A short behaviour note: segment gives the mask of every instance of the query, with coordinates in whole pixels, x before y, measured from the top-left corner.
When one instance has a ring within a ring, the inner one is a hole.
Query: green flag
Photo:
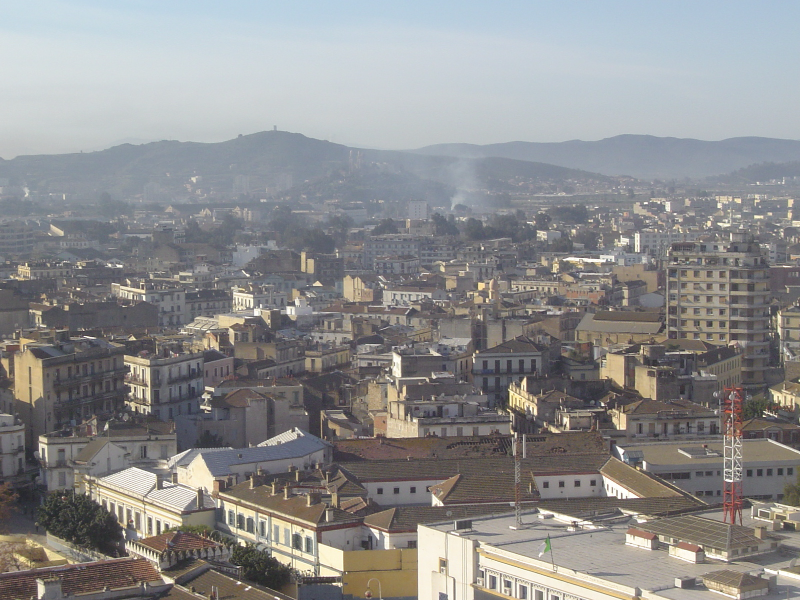
[[[541,557],[546,553],[551,552],[551,544],[549,534],[548,535],[545,541],[541,544],[539,548],[539,552],[538,556]]]

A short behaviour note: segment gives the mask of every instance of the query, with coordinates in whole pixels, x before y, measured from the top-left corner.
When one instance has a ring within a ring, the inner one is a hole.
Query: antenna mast
[[[731,525],[736,524],[742,525],[742,439],[743,391],[741,387],[724,388],[721,404],[724,419],[724,484],[723,521]]]

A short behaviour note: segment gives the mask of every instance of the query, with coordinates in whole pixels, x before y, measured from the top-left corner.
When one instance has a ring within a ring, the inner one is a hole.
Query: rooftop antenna
[[[522,501],[521,482],[521,458],[525,457],[526,450],[525,447],[526,437],[524,433],[520,441],[519,433],[515,431],[513,442],[514,472],[514,488],[515,498],[514,502],[515,516],[515,524],[514,529],[522,529],[521,503]]]
[[[742,523],[742,429],[744,393],[742,387],[725,387],[720,398],[719,392],[715,393],[720,399],[721,408],[724,416],[724,469],[723,522],[732,525],[738,523],[741,527]]]

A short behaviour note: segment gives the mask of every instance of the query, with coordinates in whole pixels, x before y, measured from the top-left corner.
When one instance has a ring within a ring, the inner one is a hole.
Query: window
[[[788,467],[786,470],[786,474],[791,476],[792,474],[793,476],[793,470],[795,470],[791,467]]]
[[[393,490],[393,494],[397,495],[398,494],[400,493],[400,489],[399,487],[395,487]]]
[[[305,540],[305,552],[308,553],[313,553],[313,541],[312,537],[306,535]]]
[[[544,489],[548,489],[549,487],[549,481],[544,481],[542,484],[542,488]]]
[[[259,533],[260,537],[265,538],[266,536],[266,521],[262,520],[260,521],[259,522]]]
[[[62,471],[58,471],[58,486],[61,487],[65,487],[66,485],[66,472]]]
[[[528,587],[520,584],[518,587],[518,598],[521,600],[527,600],[528,596]]]
[[[284,528],[284,545],[288,547],[292,546],[291,545],[291,538],[290,531],[288,528]]]
[[[591,487],[595,487],[597,485],[597,481],[596,479],[592,479],[591,481],[590,479],[590,485]]]
[[[767,477],[768,476],[772,476],[773,474],[773,470],[772,468],[768,468],[766,472]]]
[[[245,529],[245,518],[243,514],[238,512],[237,517],[237,528],[240,529]]]
[[[254,520],[252,517],[248,517],[246,521],[246,531],[249,533],[254,533],[255,529],[255,525]]]
[[[293,549],[302,551],[303,547],[303,540],[301,535],[297,533],[292,535],[292,547]]]
[[[579,480],[574,480],[574,487],[576,487],[576,488],[581,486],[581,481]]]
[[[777,471],[777,475],[782,477],[784,469],[782,468],[778,468]]]
[[[491,589],[497,589],[497,577],[494,575],[489,575],[488,582],[488,588]],[[441,559],[440,562],[441,564]],[[446,565],[446,560],[445,563]]]
[[[383,493],[383,489],[384,488],[381,487],[377,488],[377,493],[378,495],[382,495]]]
[[[439,572],[442,573],[446,573],[447,571],[447,560],[444,558],[439,558]],[[496,585],[496,577],[495,579],[495,587]]]
[[[280,542],[280,529],[278,525],[274,525],[273,528],[273,543],[275,544],[279,544]]]
[[[558,487],[560,488],[564,488],[565,486],[565,482],[563,481],[559,481],[558,483]]]
[[[747,469],[746,472],[746,476],[748,477],[752,477],[753,475],[753,470],[751,469]]]
[[[416,492],[416,488],[415,486],[411,486],[410,488],[410,492],[411,494],[415,494]]]
[[[756,475],[760,477],[763,476],[763,469],[757,469],[756,471]]]

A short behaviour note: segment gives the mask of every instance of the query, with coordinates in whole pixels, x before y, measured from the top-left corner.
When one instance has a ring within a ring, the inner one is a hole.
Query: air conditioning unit
[[[477,577],[476,584],[477,585],[483,587],[484,585],[484,578],[482,577]]]

